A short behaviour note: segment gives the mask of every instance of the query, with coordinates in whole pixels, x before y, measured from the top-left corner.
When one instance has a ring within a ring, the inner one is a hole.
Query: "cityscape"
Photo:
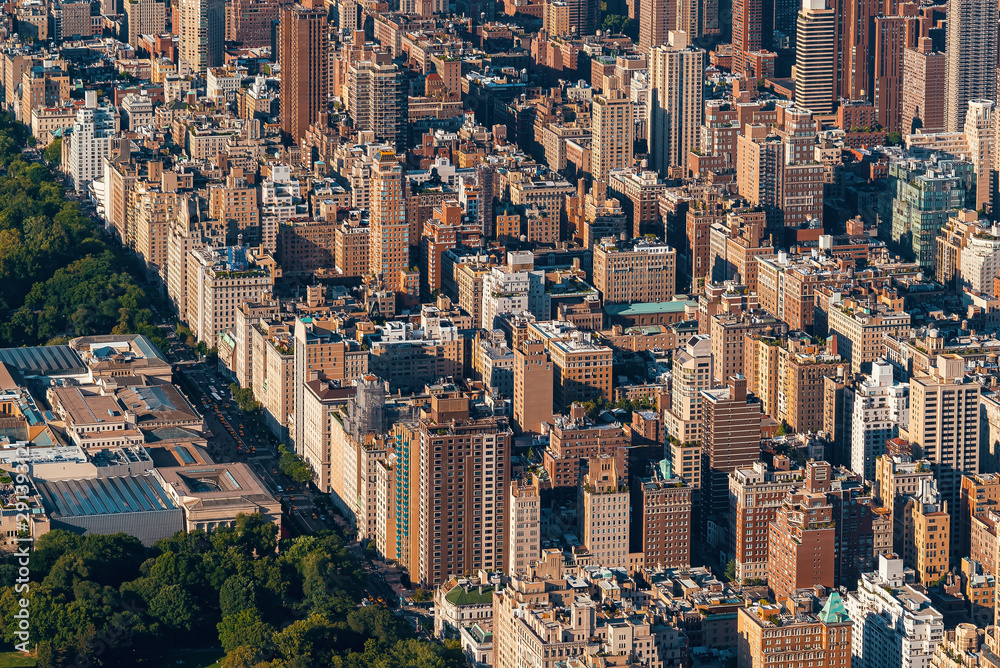
[[[10,0],[0,18],[0,667],[364,668],[1000,668],[1000,4],[992,0],[272,0]]]

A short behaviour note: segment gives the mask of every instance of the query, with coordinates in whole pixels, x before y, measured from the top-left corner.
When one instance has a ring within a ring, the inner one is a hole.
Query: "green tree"
[[[259,611],[255,609],[244,609],[237,613],[223,617],[222,621],[218,624],[219,640],[224,650],[230,652],[241,646],[247,646],[259,652],[266,652],[271,646],[275,631],[274,627],[267,623],[262,619]]]
[[[256,584],[247,577],[239,574],[230,577],[225,581],[220,591],[220,610],[223,617],[231,616],[244,610],[258,610],[258,596]]]
[[[52,165],[57,165],[61,163],[62,143],[62,137],[56,139],[45,148],[43,155],[46,162]]]
[[[279,447],[279,466],[281,470],[295,481],[299,483],[304,483],[312,480],[313,476],[312,468],[297,455],[289,450],[283,443]]]
[[[735,560],[730,560],[727,564],[723,575],[724,579],[728,582],[734,582],[736,579],[736,565]]]
[[[902,145],[902,133],[898,131],[891,131],[887,133],[887,137],[886,142],[890,145]]]

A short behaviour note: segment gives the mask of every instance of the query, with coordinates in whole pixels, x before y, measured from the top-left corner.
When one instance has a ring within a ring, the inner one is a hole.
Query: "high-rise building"
[[[272,38],[272,26],[276,21],[280,21],[280,4],[275,0],[234,0],[229,7],[229,19],[227,23],[227,40],[237,42],[244,48],[256,48],[270,46]]]
[[[596,422],[587,417],[582,403],[574,403],[570,408],[570,415],[557,415],[552,421],[550,432],[550,446],[544,451],[543,462],[552,487],[566,491],[577,487],[590,459],[599,456],[610,455],[616,458],[616,469],[623,485],[628,483],[628,466],[627,451],[631,444],[631,440],[620,423]]]
[[[887,200],[883,225],[891,225],[887,238],[902,251],[911,254],[923,269],[933,269],[936,251],[935,241],[944,225],[956,209],[971,208],[975,171],[972,161],[939,159],[933,157],[929,160],[914,160],[890,163],[888,185],[882,196]]]
[[[404,95],[399,68],[392,60],[389,53],[374,53],[371,58],[352,63],[348,69],[345,87],[347,108],[356,129],[373,132],[376,139],[395,145],[401,139],[404,128],[405,111],[403,105]]]
[[[937,356],[937,364],[931,375],[910,378],[910,419],[909,434],[914,446],[919,448],[922,456],[931,462],[941,496],[950,508],[960,508],[961,478],[964,473],[977,473],[979,461],[980,384],[965,378],[964,358],[953,354],[943,354]],[[951,547],[957,553],[960,545],[959,522],[955,522],[951,528]]]
[[[75,36],[89,38],[93,33],[93,22],[91,16],[91,2],[61,2],[53,7],[52,11],[55,25],[54,36],[57,40],[67,40]]]
[[[528,473],[521,479],[510,481],[510,517],[508,531],[510,545],[508,552],[509,564],[508,568],[510,573],[524,573],[541,558],[541,500],[540,481],[535,475]]]
[[[553,414],[553,394],[554,382],[552,361],[543,341],[526,341],[514,350],[512,423],[519,432],[541,433],[542,423],[551,421]]]
[[[930,478],[925,478],[920,481],[917,492],[906,500],[903,515],[902,546],[895,546],[904,555],[904,565],[914,569],[921,584],[927,586],[941,579],[949,570],[951,522],[948,503],[942,501],[934,480]]]
[[[712,388],[714,377],[713,355],[710,336],[703,334],[696,334],[689,338],[685,344],[676,351],[673,358],[670,407],[665,414],[665,428],[669,436],[682,444],[700,441],[702,436],[704,418],[702,408],[702,391]],[[674,460],[673,465],[678,472],[683,472],[681,462]]]
[[[639,3],[639,51],[645,54],[654,48],[667,43],[669,32],[676,28],[677,15],[677,3],[672,1]]]
[[[796,487],[798,478],[802,476],[802,469],[790,468],[788,457],[777,456],[773,468],[758,460],[748,467],[737,467],[729,477],[730,511],[730,543],[733,548],[736,576],[741,581],[749,578],[761,580],[768,578],[768,550],[769,528],[788,493]]]
[[[837,18],[835,8],[828,9],[825,0],[803,0],[797,23],[796,63],[795,76],[795,105],[819,114],[832,113],[835,101]]]
[[[915,3],[901,3],[897,9],[906,15],[879,16],[874,19],[874,67],[873,71],[874,89],[874,103],[876,108],[878,123],[888,131],[900,131],[902,121],[903,55],[906,48],[915,46],[919,28]]]
[[[504,418],[471,416],[468,397],[452,392],[431,395],[429,410],[423,412],[419,421],[420,467],[419,568],[413,580],[429,586],[438,586],[452,576],[479,570],[502,570],[508,567],[508,520],[506,499],[509,489],[511,432]]]
[[[964,475],[961,482],[961,492],[960,507],[958,517],[955,521],[960,523],[961,539],[960,554],[970,554],[971,518],[984,514],[988,511],[997,511],[1000,507],[1000,475],[993,473],[980,473]]]
[[[669,169],[686,165],[689,151],[698,147],[703,108],[703,72],[705,65],[705,51],[689,45],[687,32],[670,31],[667,44],[651,49],[649,57],[649,84],[647,121],[649,153],[652,167],[662,173],[666,173]]]
[[[297,436],[304,433],[306,412],[302,407],[308,382],[315,380],[334,380],[346,384],[368,372],[368,356],[355,341],[343,338],[337,330],[336,320],[318,317],[296,318],[292,329],[294,365],[293,409],[294,423],[290,436],[295,445],[295,449],[300,455],[304,454],[304,447]],[[370,390],[368,396],[379,393],[382,380],[372,377],[359,381],[359,394],[363,388]],[[355,434],[356,439],[363,441],[363,434]]]
[[[668,460],[662,460],[659,464],[652,466],[652,476],[636,479],[632,490],[632,506],[634,510],[631,548],[633,552],[642,552],[645,566],[649,568],[686,568],[690,566],[690,538],[691,532],[692,486],[674,475]]]
[[[837,336],[838,351],[851,365],[851,372],[855,374],[870,371],[871,364],[884,356],[885,352],[883,341],[886,333],[893,336],[909,336],[911,320],[909,313],[902,311],[894,311],[883,305],[873,305],[852,300],[843,300],[830,306],[828,327],[830,334]]]
[[[753,205],[765,209],[768,228],[799,227],[815,218],[822,218],[824,189],[824,170],[815,163],[815,123],[811,110],[798,107],[789,102],[776,105],[776,124],[751,123],[744,126],[744,133],[736,137],[737,159],[736,170],[739,190]]]
[[[994,148],[995,117],[996,112],[993,100],[985,99],[970,99],[964,125],[964,135],[968,151],[967,155],[973,166],[975,174],[975,197],[974,204],[970,204],[970,208],[977,210],[984,210],[992,203],[994,194],[991,187],[991,181],[994,170],[993,160]]]
[[[278,41],[278,61],[281,66],[281,101],[280,110],[282,131],[296,146],[300,143],[310,126],[316,122],[321,111],[325,110],[328,94],[329,79],[327,75],[329,42],[327,13],[322,4],[313,0],[305,0],[301,3],[282,8],[280,21]]]
[[[595,180],[607,181],[610,170],[632,166],[635,123],[633,102],[616,84],[607,91],[593,97],[591,126],[592,132],[591,155],[591,172]]]
[[[373,169],[373,203],[371,207],[368,270],[382,279],[388,289],[396,289],[400,273],[409,268],[409,228],[406,220],[403,196],[403,181],[402,170],[395,153],[390,150],[379,150]]]
[[[872,100],[874,92],[870,66],[874,51],[873,18],[884,11],[883,3],[878,0],[856,0],[843,3],[842,33],[837,78],[837,97],[848,100]]]
[[[246,249],[242,247],[223,247],[193,250],[188,253],[186,268],[187,323],[197,340],[209,347],[217,346],[217,337],[234,326],[237,305],[245,301],[259,301],[270,296],[274,277],[270,267],[257,265],[247,258]]]
[[[126,21],[128,29],[128,44],[138,48],[140,35],[158,35],[164,32],[166,18],[165,3],[161,0],[137,0],[125,2]]]
[[[998,22],[998,5],[988,0],[949,0],[946,42],[946,78],[944,94],[945,106],[945,130],[951,132],[961,132],[964,127],[969,101],[975,99],[995,99],[997,83],[998,37],[996,26]]]
[[[197,74],[204,75],[209,68],[219,67],[223,65],[226,22],[225,0],[178,0],[177,23],[174,27],[174,31],[179,37],[179,58]]]
[[[581,540],[596,562],[607,567],[627,567],[629,562],[629,530],[630,504],[628,486],[620,483],[620,473],[617,469],[614,455],[602,455],[590,458],[588,470],[579,489],[578,502]]]
[[[700,509],[702,523],[705,527],[705,536],[710,543],[720,543],[729,527],[727,515],[729,510],[729,475],[739,467],[749,467],[760,458],[760,435],[761,413],[759,400],[747,393],[745,376],[729,377],[727,387],[702,391],[702,402],[704,417],[702,433],[702,489]]]
[[[770,43],[770,37],[764,35],[764,0],[733,0],[732,7],[732,73],[742,75],[746,75],[751,67],[752,60],[748,54],[761,51],[765,44],[765,39]],[[753,72],[754,76],[759,78],[763,73]]]
[[[850,664],[867,668],[919,668],[931,665],[930,658],[944,633],[943,615],[931,605],[931,601],[922,588],[906,584],[903,559],[879,556],[877,571],[863,574],[856,591],[848,592],[844,597],[844,605],[852,624]]]
[[[851,469],[868,480],[875,480],[876,460],[885,453],[886,441],[899,435],[899,429],[907,429],[909,421],[909,384],[893,381],[893,367],[883,360],[872,362],[872,373],[854,389],[854,406],[851,422]]]
[[[87,91],[86,107],[78,110],[71,137],[69,173],[77,192],[83,192],[93,180],[103,175],[104,167],[104,158],[109,155],[112,140],[120,129],[120,115],[113,107],[107,106],[96,107],[96,91]]]
[[[536,336],[544,341],[553,363],[555,384],[554,401],[557,406],[566,407],[577,401],[590,401],[599,396],[609,399],[611,395],[612,348],[597,343],[590,332],[580,331],[563,321],[549,321],[540,323],[532,323],[529,327],[532,336]]]
[[[811,461],[806,466],[804,483],[801,489],[788,492],[769,527],[767,571],[768,584],[778,601],[793,594],[799,589],[820,585],[832,588],[834,584],[835,534],[831,504],[826,494],[831,484],[831,468],[828,463]]]
[[[916,47],[904,49],[903,64],[902,116],[900,130],[904,135],[918,130],[929,133],[942,132],[945,128],[945,96],[941,94],[945,87],[946,77],[946,53],[934,51],[932,38],[920,37]]]

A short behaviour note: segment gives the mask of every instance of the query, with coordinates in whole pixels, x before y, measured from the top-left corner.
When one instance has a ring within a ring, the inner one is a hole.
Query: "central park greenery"
[[[128,534],[80,536],[56,529],[38,539],[30,558],[30,593],[15,593],[17,567],[12,563],[0,564],[0,582],[10,584],[0,591],[5,643],[16,644],[18,598],[29,597],[31,647],[37,647],[38,666],[45,668],[61,666],[161,666],[164,658],[181,649],[220,646],[226,653],[220,664],[224,668],[461,668],[465,662],[455,640],[445,645],[415,638],[411,626],[383,606],[357,607],[363,592],[363,572],[338,533],[323,532],[282,542],[278,551],[276,526],[257,515],[241,515],[233,527],[177,534],[148,549]]]
[[[80,204],[67,198],[64,187],[48,167],[25,157],[21,150],[29,137],[27,128],[6,114],[0,114],[0,347],[56,343],[73,336],[113,333],[138,333],[147,335],[158,345],[163,345],[150,307],[159,297],[154,288],[147,286],[140,261],[114,244],[102,229],[82,211]]]

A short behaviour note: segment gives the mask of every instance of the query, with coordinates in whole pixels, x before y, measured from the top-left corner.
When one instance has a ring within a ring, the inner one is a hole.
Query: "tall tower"
[[[919,447],[920,455],[930,461],[941,496],[950,508],[961,508],[961,481],[963,473],[978,473],[979,457],[979,421],[980,385],[964,377],[965,367],[964,359],[956,355],[938,355],[933,375],[912,378],[910,382],[910,437],[915,448]],[[951,527],[951,547],[956,553],[959,548],[959,528],[962,522],[954,522]]]
[[[732,55],[732,73],[744,75],[746,71],[746,54],[761,50],[763,46],[763,0],[733,0],[732,39],[733,44]]]
[[[633,103],[618,87],[615,77],[611,89],[601,95],[594,96],[592,108],[592,173],[595,180],[605,181],[611,169],[630,167],[632,165],[635,121]]]
[[[795,104],[818,114],[832,113],[834,107],[835,60],[836,48],[836,10],[826,8],[825,0],[803,0],[797,23],[796,69],[795,76]]]
[[[303,4],[297,4],[282,9],[279,30],[279,48],[278,61],[281,67],[281,118],[282,132],[297,145],[325,107],[328,95],[328,40],[326,12],[319,3],[314,7],[315,0],[304,0]]]
[[[668,1],[650,2],[640,2],[640,12],[639,49],[640,53],[647,53],[651,49],[667,43],[669,32],[676,27],[676,3]]]
[[[705,51],[689,46],[687,34],[681,31],[672,31],[669,35],[669,44],[651,49],[649,60],[650,86],[648,114],[648,139],[649,153],[653,168],[665,173],[669,168],[686,165],[688,152],[697,146],[703,112],[703,78],[705,59]]]
[[[992,205],[991,176],[994,167],[993,162],[995,117],[995,106],[993,100],[983,99],[975,99],[969,101],[969,107],[964,124],[964,132],[969,151],[968,155],[975,169],[976,181],[976,195],[974,208],[977,210],[990,208],[986,205]]]
[[[161,0],[135,0],[125,3],[125,11],[127,19],[128,39],[129,45],[138,46],[139,36],[143,34],[159,35],[165,31],[166,20],[165,3]]]
[[[903,65],[902,118],[900,130],[905,135],[920,129],[929,133],[944,131],[944,112],[945,100],[941,93],[945,88],[946,58],[944,53],[934,51],[931,37],[920,37],[916,47],[904,49]]]
[[[871,100],[873,95],[873,87],[870,62],[873,56],[874,43],[873,30],[873,18],[883,12],[883,3],[878,0],[854,0],[844,3],[843,36],[842,56],[838,64],[840,69],[838,97],[854,100]]]
[[[225,0],[178,0],[178,25],[173,28],[179,37],[180,51],[179,56],[195,73],[204,75],[209,68],[222,66],[226,23]]]
[[[989,0],[949,0],[946,42],[945,130],[949,132],[962,132],[969,101],[976,98],[995,99],[998,46],[997,24],[998,20],[998,4]]]
[[[382,278],[389,289],[394,289],[400,273],[409,267],[409,231],[405,216],[402,170],[395,153],[390,150],[379,150],[373,169],[373,178],[369,246],[369,272]]]

